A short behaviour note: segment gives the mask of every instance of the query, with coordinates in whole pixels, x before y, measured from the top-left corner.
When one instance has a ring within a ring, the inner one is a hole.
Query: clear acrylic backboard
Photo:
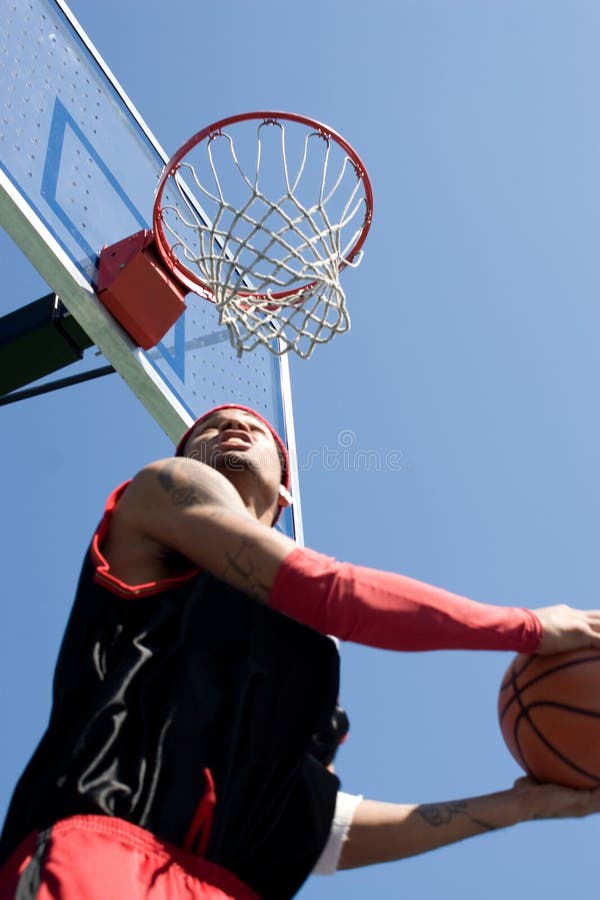
[[[253,407],[270,420],[286,439],[292,460],[296,459],[287,361],[261,349],[238,360],[224,328],[219,328],[212,304],[190,295],[186,312],[157,346],[146,352],[135,346],[98,300],[93,288],[101,249],[151,224],[155,188],[168,158],[69,10],[61,0],[0,0],[0,224],[13,238],[49,285],[173,441],[196,416],[217,403],[236,402]],[[295,509],[285,517],[284,528],[302,538],[296,463],[291,474]],[[202,123],[192,122],[190,132]]]

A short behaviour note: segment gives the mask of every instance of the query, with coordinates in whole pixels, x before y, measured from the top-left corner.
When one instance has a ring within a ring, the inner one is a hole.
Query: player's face
[[[235,480],[237,474],[243,472],[251,472],[272,489],[276,496],[281,479],[281,462],[275,439],[267,426],[250,413],[240,409],[232,408],[217,411],[198,423],[186,442],[184,455],[198,460],[220,471]]]

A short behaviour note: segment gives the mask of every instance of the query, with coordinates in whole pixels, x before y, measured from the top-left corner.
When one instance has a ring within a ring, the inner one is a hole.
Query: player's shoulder
[[[234,490],[222,475],[198,460],[186,457],[168,457],[150,462],[140,469],[131,480],[121,499],[122,511],[150,505],[154,506],[174,497],[181,497],[181,492],[197,494],[199,491],[205,499],[209,499],[213,494],[218,495],[224,490],[230,492]]]
[[[178,528],[181,524],[181,517],[191,512],[210,517],[211,512],[225,509],[239,514],[248,515],[237,490],[222,473],[197,460],[183,457],[170,457],[148,463],[133,478],[122,496],[117,509],[117,516],[131,528],[144,533],[151,533],[165,542],[169,527]]]
[[[154,460],[146,464],[133,475],[124,492],[121,499],[130,503],[169,488],[176,483],[180,484],[188,480],[201,477],[204,465],[195,460],[183,457],[168,457]]]
[[[140,469],[131,480],[129,488],[138,489],[154,488],[158,485],[164,485],[175,479],[197,478],[202,477],[203,471],[207,469],[206,465],[195,459],[186,457],[169,457],[149,462]]]

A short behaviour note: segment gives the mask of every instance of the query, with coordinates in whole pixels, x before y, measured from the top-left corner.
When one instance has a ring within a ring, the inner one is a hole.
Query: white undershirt
[[[313,870],[312,874],[331,875],[337,871],[343,845],[347,838],[350,826],[356,809],[360,803],[364,799],[362,795],[352,795],[338,790],[334,815],[329,837],[320,857]]]

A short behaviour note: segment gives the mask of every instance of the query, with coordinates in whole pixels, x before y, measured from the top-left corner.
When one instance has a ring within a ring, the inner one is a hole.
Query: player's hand
[[[588,611],[574,609],[565,605],[559,605],[538,609],[533,611],[540,621],[543,629],[542,636],[537,652],[541,654],[553,654],[588,647],[600,648],[600,610]]]
[[[581,817],[600,812],[600,787],[592,790],[582,789],[574,789],[554,784],[540,784],[524,776],[516,781],[513,788],[513,792],[523,809],[525,820],[576,817]]]

